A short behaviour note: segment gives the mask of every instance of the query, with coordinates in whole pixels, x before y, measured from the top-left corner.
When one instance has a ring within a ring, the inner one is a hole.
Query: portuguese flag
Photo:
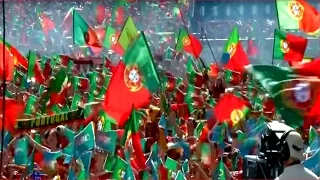
[[[74,44],[80,45],[81,46],[88,45],[96,47],[101,47],[101,45],[100,43],[97,35],[93,28],[90,27],[87,23],[75,9],[74,8],[72,12],[73,16],[73,38]]]
[[[123,133],[122,142],[122,146],[125,146],[131,139],[132,144],[135,154],[136,158],[136,162],[138,166],[140,169],[145,169],[146,167],[146,163],[145,165],[146,160],[144,156],[141,144],[141,139],[139,133],[139,125],[140,125],[139,121],[143,119],[142,118],[141,113],[133,109],[131,113],[130,119],[128,121],[125,126],[124,135]]]
[[[132,107],[137,108],[147,107],[149,105],[152,98],[152,93],[156,92],[160,86],[160,82],[153,59],[148,45],[145,36],[143,32],[141,32],[137,39],[128,50],[125,55],[122,62],[121,60],[114,71],[108,86],[105,97],[104,109],[110,120],[115,122],[120,126],[118,127],[123,127],[131,113]]]
[[[225,69],[228,69],[239,72],[243,72],[244,70],[244,66],[248,65],[249,63],[248,57],[243,49],[241,42],[239,41],[240,39],[237,27],[234,27],[225,46],[224,50],[224,54],[229,54],[230,56],[231,57],[224,62],[223,61]]]
[[[116,51],[116,53],[122,56],[124,53],[124,51],[121,45],[119,45],[118,41],[119,33],[117,33],[115,29],[110,26],[107,26],[106,31],[106,33],[103,45],[106,48],[111,50]]]
[[[14,63],[15,66],[19,66],[20,64],[23,68],[27,69],[28,67],[28,60],[13,46],[7,42],[3,42],[3,40],[0,36],[0,42],[6,46],[7,48],[11,53],[13,57]]]
[[[305,38],[281,31],[282,30],[275,29],[274,36],[274,38],[273,59],[283,59],[289,62],[296,61],[300,61],[303,59],[305,51],[307,46],[308,40]]]
[[[231,93],[227,93],[221,97],[216,105],[214,110],[217,120],[222,123],[227,122],[229,125],[234,126],[238,124],[241,120],[244,120],[249,111],[248,102],[238,97]]]
[[[309,4],[306,0],[276,0],[277,13],[278,17],[279,25],[281,29],[297,29],[311,35],[320,35],[320,15],[316,8],[315,8]]]
[[[177,41],[176,48],[175,48],[177,52],[186,52],[192,54],[195,58],[199,58],[200,55],[202,51],[202,45],[200,41],[195,36],[191,35],[188,34],[187,30],[183,29],[180,29],[179,34]]]
[[[301,67],[289,68],[279,67],[268,65],[251,65],[246,68],[249,73],[260,83],[273,98],[274,102],[282,117],[286,122],[286,124],[293,128],[297,128],[303,125],[303,121],[309,114],[315,103],[319,98],[320,88],[320,81],[319,77],[313,76],[307,76],[308,71],[305,70],[310,67],[304,66],[310,63],[301,65]],[[320,112],[318,109],[317,113],[319,116]]]

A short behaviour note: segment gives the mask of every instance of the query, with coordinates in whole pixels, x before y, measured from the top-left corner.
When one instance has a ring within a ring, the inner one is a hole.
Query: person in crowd
[[[304,159],[304,153],[303,148],[304,146],[303,141],[301,136],[298,132],[294,131],[289,131],[285,133],[284,133],[281,138],[279,144],[279,150],[282,156],[283,161],[284,169],[283,173],[278,177],[277,176],[276,180],[291,180],[295,179],[308,180],[319,180],[319,178],[312,172],[301,164]]]

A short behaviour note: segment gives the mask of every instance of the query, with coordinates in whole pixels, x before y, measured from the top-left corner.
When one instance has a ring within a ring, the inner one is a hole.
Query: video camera
[[[277,149],[277,144],[280,140],[281,136],[287,131],[293,129],[285,124],[277,121],[273,121],[267,124],[267,129],[268,127],[266,134],[262,135],[261,142],[260,153],[257,155],[246,155],[243,160],[243,179],[274,179],[280,175],[283,171],[283,163],[280,157],[280,153]]]

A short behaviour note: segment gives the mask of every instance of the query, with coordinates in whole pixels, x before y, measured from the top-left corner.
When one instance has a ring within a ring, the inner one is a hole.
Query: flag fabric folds
[[[292,29],[300,30],[306,33],[311,35],[315,35],[319,36],[320,34],[320,14],[317,10],[317,9],[310,5],[307,1],[303,0],[276,0],[277,12],[279,23],[280,28],[289,30]]]
[[[298,62],[302,61],[307,45],[308,41],[307,39],[290,33],[286,33],[283,31],[276,29],[274,35],[273,59],[281,59],[285,60],[289,62]]]

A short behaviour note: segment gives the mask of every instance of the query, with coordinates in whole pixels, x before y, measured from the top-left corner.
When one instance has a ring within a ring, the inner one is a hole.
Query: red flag
[[[0,59],[0,77],[5,80],[7,81],[11,81],[13,79],[14,67],[14,60],[12,55],[7,47],[3,47],[5,46],[1,41],[0,46],[0,54],[1,52]],[[5,71],[5,77],[3,77],[4,73],[4,69]],[[4,49],[4,53],[3,51]]]
[[[175,48],[177,52],[183,52],[183,51],[187,52],[191,54],[196,58],[200,58],[199,57],[202,51],[202,45],[199,39],[191,34],[188,34],[188,31],[184,29],[181,29],[179,33],[179,36],[177,41],[176,48]]]
[[[293,68],[298,74],[306,76],[316,76],[320,78],[320,70],[319,72],[320,64],[320,58],[317,58],[310,62],[306,63],[301,63],[296,66],[293,67]]]
[[[254,44],[253,40],[251,38],[248,42],[247,55],[250,56],[255,56],[259,53],[258,49]]]
[[[244,119],[249,110],[248,106],[246,101],[238,97],[231,93],[227,93],[219,100],[214,109],[217,120],[222,123],[227,122],[231,124],[232,126],[236,125],[239,121]]]
[[[5,109],[3,106],[3,102],[2,104],[3,98],[2,96],[0,99],[1,103],[0,104],[0,111],[2,111],[2,115],[0,119],[0,127],[1,129],[3,125],[2,122],[2,118],[5,117],[4,128],[13,134],[14,134],[15,130],[16,119],[24,113],[24,104],[13,99],[6,98],[5,101]]]
[[[247,65],[251,64],[250,63],[246,54],[244,50],[243,49],[241,42],[239,42],[236,46],[236,51],[225,66],[225,68],[233,71],[242,72],[244,71],[244,67]]]
[[[190,41],[191,41],[190,46],[186,46],[185,45],[184,50],[187,52],[191,53],[194,57],[199,58],[200,55],[202,51],[202,45],[199,39],[192,35],[189,35]]]
[[[115,22],[120,25],[124,24],[125,18],[125,11],[124,7],[119,7],[117,8],[115,14],[116,12],[116,17]]]
[[[250,64],[249,60],[246,54],[243,49],[242,45],[240,41],[240,38],[237,27],[234,27],[230,35],[227,43],[224,50],[224,55],[227,54],[228,54],[231,56],[227,59],[222,59],[222,61],[226,61],[224,63],[225,68],[231,70],[235,71],[243,73],[242,72],[245,70],[244,67],[245,66],[249,64]]]
[[[105,7],[101,4],[99,4],[96,9],[96,20],[98,24],[102,24],[105,18]]]
[[[48,36],[49,32],[53,30],[55,27],[55,23],[48,17],[43,13],[40,14],[40,19],[42,28],[45,35],[46,36]]]
[[[146,89],[142,88],[141,90],[134,92],[130,91],[130,90],[125,83],[125,74],[126,66],[121,60],[114,71],[112,76],[106,93],[105,98],[104,108],[109,117],[114,119],[117,123],[119,127],[125,126],[125,123],[130,115],[133,104],[135,108],[145,107],[149,105],[152,98],[150,92]]]
[[[211,63],[210,65],[210,69],[208,73],[209,78],[210,77],[214,77],[214,78],[218,77],[219,70],[217,64],[215,63]]]

